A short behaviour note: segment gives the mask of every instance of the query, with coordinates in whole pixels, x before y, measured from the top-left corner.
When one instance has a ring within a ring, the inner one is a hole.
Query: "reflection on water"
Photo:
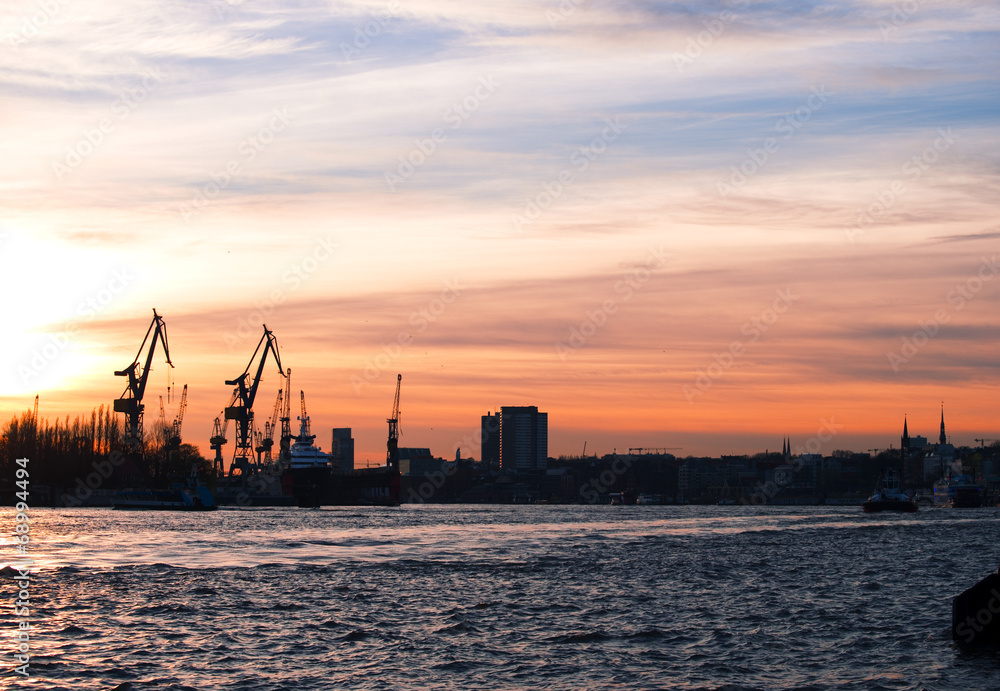
[[[996,510],[924,510],[917,514],[864,516],[856,507],[828,507],[520,506],[514,507],[408,506],[377,508],[223,510],[202,514],[33,509],[31,555],[40,565],[31,591],[37,627],[31,667],[38,688],[109,689],[127,680],[137,688],[486,688],[586,688],[605,685],[645,688],[893,688],[1000,688],[1000,662],[994,655],[963,655],[950,644],[950,597],[997,567]],[[2,598],[12,603],[13,583],[7,569]],[[0,512],[9,526],[11,509]]]

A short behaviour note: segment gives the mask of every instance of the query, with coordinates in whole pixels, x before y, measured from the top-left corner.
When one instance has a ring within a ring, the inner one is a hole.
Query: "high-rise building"
[[[343,474],[350,473],[354,468],[354,442],[351,428],[332,428],[331,463],[336,472]]]
[[[540,413],[536,406],[513,406],[501,408],[500,443],[500,470],[506,473],[543,472],[547,469],[547,413]]]
[[[501,431],[500,424],[501,415],[491,415],[488,411],[487,415],[481,416],[481,461],[486,467],[499,469],[500,465],[500,435]]]

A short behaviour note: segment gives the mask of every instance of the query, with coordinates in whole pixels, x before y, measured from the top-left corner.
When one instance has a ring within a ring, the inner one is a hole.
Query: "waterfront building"
[[[547,413],[539,412],[537,406],[506,406],[501,408],[500,441],[500,466],[503,473],[545,472],[547,468]]]

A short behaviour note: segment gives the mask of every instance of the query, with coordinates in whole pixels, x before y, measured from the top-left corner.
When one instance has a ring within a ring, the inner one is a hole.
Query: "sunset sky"
[[[748,453],[804,443],[831,420],[838,431],[822,450],[898,447],[904,413],[911,433],[936,438],[942,401],[953,443],[1000,437],[1000,263],[1000,8],[992,2],[687,2],[519,1],[491,4],[438,0],[347,2],[308,0],[21,0],[6,2],[0,20],[0,71],[4,144],[0,204],[4,337],[0,345],[0,420],[25,411],[38,393],[43,418],[84,413],[121,395],[125,382],[112,374],[133,360],[155,309],[166,319],[173,371],[158,352],[145,398],[148,427],[169,381],[191,389],[183,436],[207,455],[211,427],[267,324],[276,336],[296,394],[303,388],[320,446],[330,447],[330,427],[353,427],[359,464],[382,462],[396,374],[402,373],[400,444],[478,458],[478,416],[503,405],[536,405],[549,415],[549,454],[607,453],[632,447],[672,447],[678,455]],[[255,408],[262,424],[282,383],[269,362]]]

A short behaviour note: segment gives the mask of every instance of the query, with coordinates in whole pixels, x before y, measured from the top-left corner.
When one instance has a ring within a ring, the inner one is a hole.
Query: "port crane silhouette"
[[[126,419],[124,438],[126,453],[136,461],[140,460],[143,444],[143,420],[144,406],[142,402],[151,368],[156,346],[158,340],[162,342],[167,365],[174,366],[170,358],[165,322],[154,308],[152,320],[137,354],[132,363],[122,370],[114,372],[115,376],[128,377],[128,382],[125,391],[113,404],[113,411],[123,413]],[[149,347],[144,364],[140,365],[140,358],[148,340]]]
[[[400,413],[399,407],[401,379],[401,374],[398,374],[394,402],[391,415],[387,420],[388,426],[387,453],[387,466],[394,469],[398,470],[399,466],[398,439],[398,428]]]
[[[259,470],[259,465],[254,457],[252,445],[253,405],[267,360],[268,352],[272,353],[277,365],[279,376],[284,377],[279,354],[277,340],[273,333],[263,324],[264,332],[255,350],[242,374],[233,379],[224,381],[226,385],[236,386],[234,402],[225,408],[224,417],[236,421],[236,443],[233,460],[230,466],[229,476],[239,473],[243,477],[253,470]],[[259,352],[261,354],[260,361],[255,374],[251,378],[250,369]]]

